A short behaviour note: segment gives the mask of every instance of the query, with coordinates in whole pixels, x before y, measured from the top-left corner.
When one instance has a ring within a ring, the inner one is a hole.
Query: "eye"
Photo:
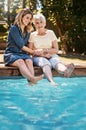
[[[26,19],[31,19],[28,17],[26,17]]]
[[[39,22],[36,22],[36,24],[39,24]]]

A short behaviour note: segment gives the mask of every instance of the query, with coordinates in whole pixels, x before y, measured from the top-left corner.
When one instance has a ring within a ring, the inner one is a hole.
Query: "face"
[[[32,19],[32,18],[31,14],[27,14],[23,17],[22,22],[26,27],[28,24],[29,24]]]
[[[35,19],[34,23],[35,27],[37,30],[45,28],[46,23],[45,22],[45,21],[37,19]]]

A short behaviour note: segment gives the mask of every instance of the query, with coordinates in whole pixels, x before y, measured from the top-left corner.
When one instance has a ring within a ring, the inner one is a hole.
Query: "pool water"
[[[42,80],[38,82],[39,83],[33,86],[29,86],[26,79],[21,77],[22,78],[13,77],[15,78],[6,78],[5,81],[2,77],[0,80],[0,130],[86,130],[86,77],[76,77],[68,78],[58,77],[54,77],[54,80],[60,85],[57,87],[52,87],[49,82],[45,79]]]

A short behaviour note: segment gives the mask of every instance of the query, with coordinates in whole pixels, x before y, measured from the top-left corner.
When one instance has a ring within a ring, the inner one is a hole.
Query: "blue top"
[[[10,28],[8,36],[8,40],[7,47],[5,53],[11,53],[9,52],[14,53],[27,53],[21,50],[21,49],[23,46],[27,46],[29,37],[29,33],[25,31],[25,33],[24,31],[25,35],[23,38],[22,33],[22,32],[20,28],[16,25],[14,25]]]
[[[29,54],[28,54],[24,51],[22,49],[23,46],[27,46],[28,45],[28,41],[30,34],[31,33],[28,33],[25,29],[24,34],[25,35],[22,35],[22,31],[21,30],[17,25],[13,25],[13,27],[12,25],[9,31],[8,38],[7,46],[5,51],[4,58],[5,65],[8,65],[12,63],[18,59],[29,59],[30,58]]]

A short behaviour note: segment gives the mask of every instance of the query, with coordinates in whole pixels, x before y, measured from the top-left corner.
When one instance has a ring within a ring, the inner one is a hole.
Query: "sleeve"
[[[12,38],[17,46],[21,49],[25,44],[23,38],[22,38],[18,28],[16,26],[12,26],[14,27],[11,27],[9,34],[10,33]]]
[[[58,41],[58,40],[54,32],[55,31],[51,31],[51,40],[54,41],[54,40]]]

